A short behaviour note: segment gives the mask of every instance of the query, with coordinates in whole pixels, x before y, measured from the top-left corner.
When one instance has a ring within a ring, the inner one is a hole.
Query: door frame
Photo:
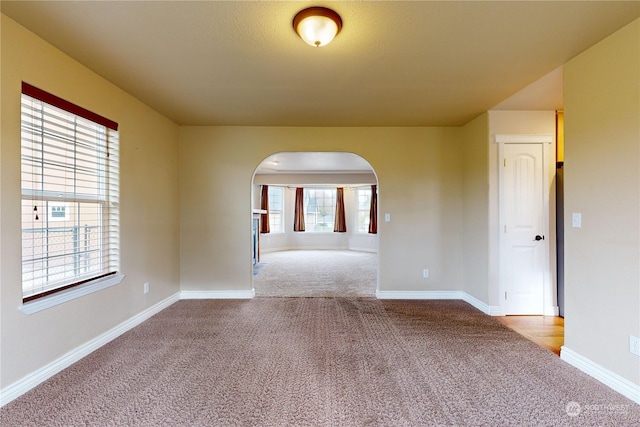
[[[554,273],[551,263],[555,264],[555,233],[550,233],[550,211],[552,199],[554,202],[551,185],[555,172],[555,163],[550,160],[551,151],[550,147],[554,140],[554,135],[510,134],[496,134],[493,139],[498,145],[498,155],[499,165],[504,156],[504,144],[541,144],[542,148],[543,174],[543,210],[542,214],[543,234],[547,237],[544,242],[543,304],[543,316],[558,316],[558,307],[556,302],[557,294],[557,287]],[[499,296],[501,316],[506,314],[506,304],[504,296],[507,289],[503,273],[505,237],[503,232],[505,215],[503,206],[504,192],[504,167],[498,166],[498,173],[499,239],[498,249]]]

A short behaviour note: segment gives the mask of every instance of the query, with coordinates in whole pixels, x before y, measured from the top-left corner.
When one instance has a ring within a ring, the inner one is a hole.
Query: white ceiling
[[[353,153],[337,152],[281,152],[273,155],[264,160],[257,169],[256,173],[261,174],[275,174],[279,173],[292,174],[306,173],[304,174],[319,174],[330,173],[338,171],[342,174],[348,174],[368,172],[372,171],[371,165],[363,158]]]
[[[554,109],[562,107],[561,65],[640,15],[640,1],[504,1],[500,2],[470,1],[337,1],[71,1],[1,1],[2,12],[180,125],[352,126],[459,126],[496,106],[505,109]],[[291,20],[301,8],[317,5],[333,7],[343,18],[344,28],[331,45],[321,48],[309,47],[292,31]]]

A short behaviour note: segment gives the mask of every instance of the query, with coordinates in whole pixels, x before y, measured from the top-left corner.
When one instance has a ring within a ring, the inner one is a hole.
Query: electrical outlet
[[[633,354],[640,356],[640,338],[630,335],[630,352]]]
[[[149,282],[145,282],[144,285],[144,294],[148,293],[149,291]]]
[[[423,276],[424,278],[428,278],[429,276],[429,269],[424,269],[423,272]]]

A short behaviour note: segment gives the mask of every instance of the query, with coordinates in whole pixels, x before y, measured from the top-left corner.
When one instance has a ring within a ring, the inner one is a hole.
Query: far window
[[[358,233],[367,233],[369,229],[370,216],[371,194],[371,187],[359,187],[356,192],[357,196],[357,208],[356,225],[356,229]]]
[[[65,221],[69,219],[69,211],[65,203],[48,202],[48,206],[49,218],[50,221]]]
[[[333,232],[335,211],[336,207],[336,188],[304,188],[304,207],[306,232]]]
[[[284,233],[284,219],[283,215],[284,207],[284,188],[277,186],[269,186],[268,192],[269,208],[269,217],[270,233]]]

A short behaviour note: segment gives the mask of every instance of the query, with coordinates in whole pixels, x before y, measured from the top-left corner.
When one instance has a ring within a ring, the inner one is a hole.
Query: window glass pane
[[[51,220],[46,212],[60,212],[61,207],[55,202],[38,200],[22,199],[22,238],[23,292],[32,292],[60,285],[102,272],[103,236],[102,203],[69,203],[63,206],[65,217],[54,217],[55,221]]]
[[[356,228],[357,232],[365,233],[368,232],[369,226],[369,217],[371,198],[371,189],[369,188],[361,187],[357,189],[357,203]]]
[[[336,188],[304,188],[305,232],[333,232],[336,201]]]
[[[269,210],[270,232],[273,233],[284,233],[284,222],[283,218],[284,206],[284,188],[276,186],[269,186],[268,194],[269,200]]]

